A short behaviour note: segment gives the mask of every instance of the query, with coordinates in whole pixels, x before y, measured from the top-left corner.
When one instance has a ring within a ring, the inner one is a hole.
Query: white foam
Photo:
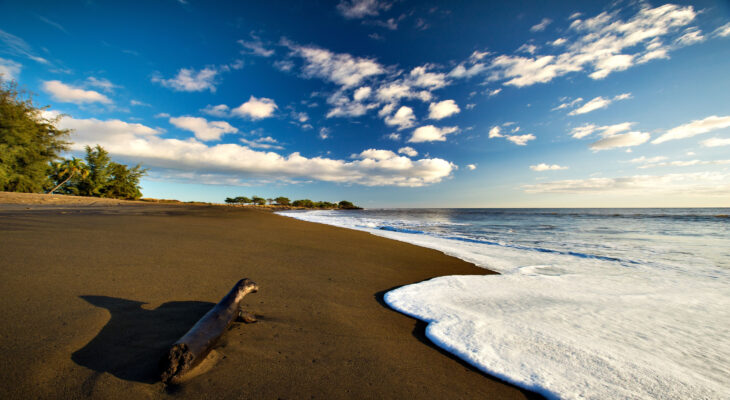
[[[645,264],[629,265],[608,261],[451,240],[432,236],[369,229],[355,216],[351,220],[333,215],[306,213],[294,217],[364,230],[382,236],[436,249],[501,273],[487,276],[446,276],[399,288],[386,294],[385,301],[396,310],[428,322],[426,334],[435,343],[487,373],[551,397],[611,399],[615,398],[678,399],[730,398],[730,280],[726,271],[688,273],[692,268],[662,268]]]

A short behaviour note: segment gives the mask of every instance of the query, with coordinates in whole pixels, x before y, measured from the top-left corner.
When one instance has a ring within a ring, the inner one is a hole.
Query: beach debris
[[[223,334],[237,317],[247,322],[254,322],[256,318],[251,314],[240,309],[240,304],[244,296],[258,291],[258,285],[247,277],[237,282],[228,294],[196,323],[186,334],[173,344],[165,360],[166,366],[161,376],[162,383],[171,384],[180,383],[185,375],[201,363],[210,352]],[[250,321],[252,317],[254,321]]]

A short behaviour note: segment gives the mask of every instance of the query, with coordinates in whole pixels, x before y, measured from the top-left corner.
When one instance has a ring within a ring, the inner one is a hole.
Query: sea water
[[[385,301],[394,309],[429,323],[425,333],[433,342],[485,372],[551,398],[730,399],[730,209],[381,209],[350,211],[288,211],[280,214],[304,220],[350,228],[438,250],[500,273],[496,275],[445,276],[395,289],[385,294]]]

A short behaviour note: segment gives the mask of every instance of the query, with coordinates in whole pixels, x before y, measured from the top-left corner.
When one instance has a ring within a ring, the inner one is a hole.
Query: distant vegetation
[[[139,187],[139,180],[147,172],[138,165],[132,168],[112,161],[107,151],[98,145],[93,148],[87,146],[85,160],[76,158],[66,159],[61,158],[60,154],[68,150],[70,145],[67,139],[71,131],[56,128],[55,124],[58,120],[46,120],[41,113],[48,107],[36,107],[27,93],[19,91],[13,82],[4,82],[0,76],[0,191],[39,193],[55,193],[123,199],[138,199],[142,196]]]
[[[226,204],[251,205],[256,205],[260,206],[269,205],[280,207],[293,208],[322,209],[361,209],[349,201],[345,200],[335,203],[324,201],[313,201],[309,199],[303,199],[291,201],[286,197],[278,197],[274,199],[270,198],[266,199],[256,196],[250,197],[241,196],[237,197],[230,197],[225,199]]]

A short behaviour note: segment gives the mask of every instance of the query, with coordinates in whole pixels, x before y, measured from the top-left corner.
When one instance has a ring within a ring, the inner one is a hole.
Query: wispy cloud
[[[208,121],[204,118],[197,117],[182,116],[168,119],[170,123],[178,128],[190,131],[194,133],[195,137],[203,141],[217,141],[221,139],[221,136],[227,133],[235,133],[239,130],[228,123],[224,121]]]
[[[671,129],[651,142],[654,144],[660,144],[668,141],[689,138],[715,130],[730,127],[730,116],[714,116],[714,115],[700,120],[695,120],[689,123],[681,125]]]
[[[531,27],[530,30],[532,32],[539,32],[544,31],[549,24],[552,23],[552,20],[548,18],[543,18],[540,23],[537,24]]]
[[[113,102],[108,97],[98,92],[91,90],[86,90],[66,84],[57,80],[43,81],[43,90],[51,95],[55,100],[62,102],[67,102],[79,104],[94,103],[110,104]]]
[[[44,58],[37,55],[33,50],[29,44],[22,39],[0,29],[0,41],[5,45],[0,47],[0,53],[10,54],[16,56],[21,56],[32,60],[42,64],[50,65],[50,62]]]
[[[557,164],[551,164],[541,163],[539,164],[530,166],[530,169],[538,172],[547,171],[564,170],[569,168],[565,166],[561,166]]]
[[[378,16],[381,11],[386,11],[391,7],[392,3],[387,1],[377,0],[341,0],[337,7],[337,9],[343,17],[350,19],[359,19],[369,17]]]
[[[159,76],[153,76],[151,81],[159,83],[163,86],[170,88],[176,91],[197,92],[208,90],[215,93],[218,82],[216,81],[219,71],[214,67],[206,67],[200,70],[184,68],[180,69],[175,77],[167,79],[162,78]]]
[[[608,107],[613,102],[627,99],[631,98],[631,93],[625,93],[616,96],[613,98],[596,97],[586,103],[580,107],[575,109],[567,114],[569,115],[579,115],[584,114],[600,109]]]

